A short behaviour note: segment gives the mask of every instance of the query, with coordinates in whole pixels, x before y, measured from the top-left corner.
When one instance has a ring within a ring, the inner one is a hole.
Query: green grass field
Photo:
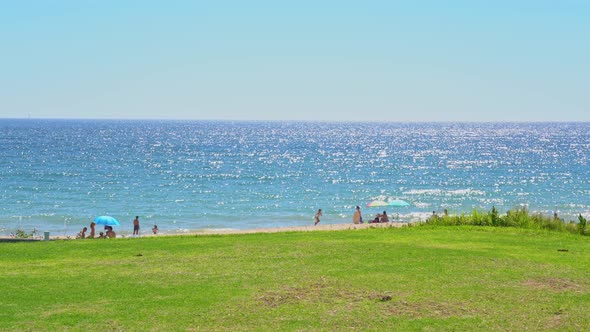
[[[543,330],[578,331],[590,329],[590,238],[574,234],[512,228],[426,226],[323,232],[297,232],[289,233],[36,242],[30,243],[0,243],[0,330],[135,331],[181,330],[185,331],[320,330],[410,330],[433,331]]]

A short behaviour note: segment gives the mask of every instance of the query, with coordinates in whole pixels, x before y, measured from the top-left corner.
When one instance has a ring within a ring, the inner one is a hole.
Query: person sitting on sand
[[[116,234],[113,230],[110,226],[106,233],[106,237],[111,238],[116,238]]]
[[[152,229],[153,234],[157,234],[158,232],[158,226],[155,224]]]
[[[100,231],[98,239],[99,238],[106,238],[106,237],[102,231],[101,233]]]
[[[386,211],[383,211],[383,215],[382,213],[380,222],[385,223],[385,222],[389,222],[389,221]]]
[[[381,219],[382,215],[378,213],[377,213],[375,218],[373,219],[372,223],[379,223]]]
[[[356,206],[356,211],[354,212],[353,219],[353,223],[356,224],[361,224],[363,223],[362,218],[361,211],[359,206]]]
[[[77,234],[76,238],[80,239],[84,239],[86,236],[85,234],[87,230],[87,227],[85,227]]]

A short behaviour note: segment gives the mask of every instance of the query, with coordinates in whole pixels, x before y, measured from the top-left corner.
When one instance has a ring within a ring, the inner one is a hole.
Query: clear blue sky
[[[113,118],[236,119],[243,120],[440,121],[590,121],[590,0],[563,0],[337,1],[224,1],[38,0],[8,0],[0,3],[0,117]]]

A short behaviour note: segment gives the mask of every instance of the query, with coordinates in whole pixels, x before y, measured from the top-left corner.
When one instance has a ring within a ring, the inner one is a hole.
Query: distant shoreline
[[[389,227],[401,228],[409,223],[390,222],[385,223],[373,223],[355,224],[351,223],[333,224],[320,224],[316,226],[311,225],[307,226],[296,226],[274,227],[246,229],[213,229],[195,230],[184,233],[166,233],[154,234],[150,233],[137,236],[137,238],[144,237],[179,236],[219,235],[232,234],[247,234],[270,233],[295,232],[330,231],[351,230],[373,228],[391,228]],[[44,237],[43,235],[32,238],[15,238],[7,236],[0,236],[0,242],[24,242],[43,241]],[[60,235],[54,236],[50,235],[50,240],[85,240],[83,239],[76,239],[75,236],[66,236]],[[135,236],[125,234],[117,238],[135,238]]]

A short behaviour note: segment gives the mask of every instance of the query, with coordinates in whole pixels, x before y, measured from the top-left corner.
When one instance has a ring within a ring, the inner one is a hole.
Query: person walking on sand
[[[139,218],[137,215],[133,221],[133,225],[134,227],[133,231],[133,235],[139,235],[139,231],[140,227],[139,222]]]
[[[314,226],[318,224],[320,222],[320,218],[322,215],[322,209],[319,209],[317,213],[315,214],[314,219],[315,221]]]
[[[363,223],[360,207],[358,206],[356,206],[356,210],[353,215],[353,223],[355,224],[359,224]]]

